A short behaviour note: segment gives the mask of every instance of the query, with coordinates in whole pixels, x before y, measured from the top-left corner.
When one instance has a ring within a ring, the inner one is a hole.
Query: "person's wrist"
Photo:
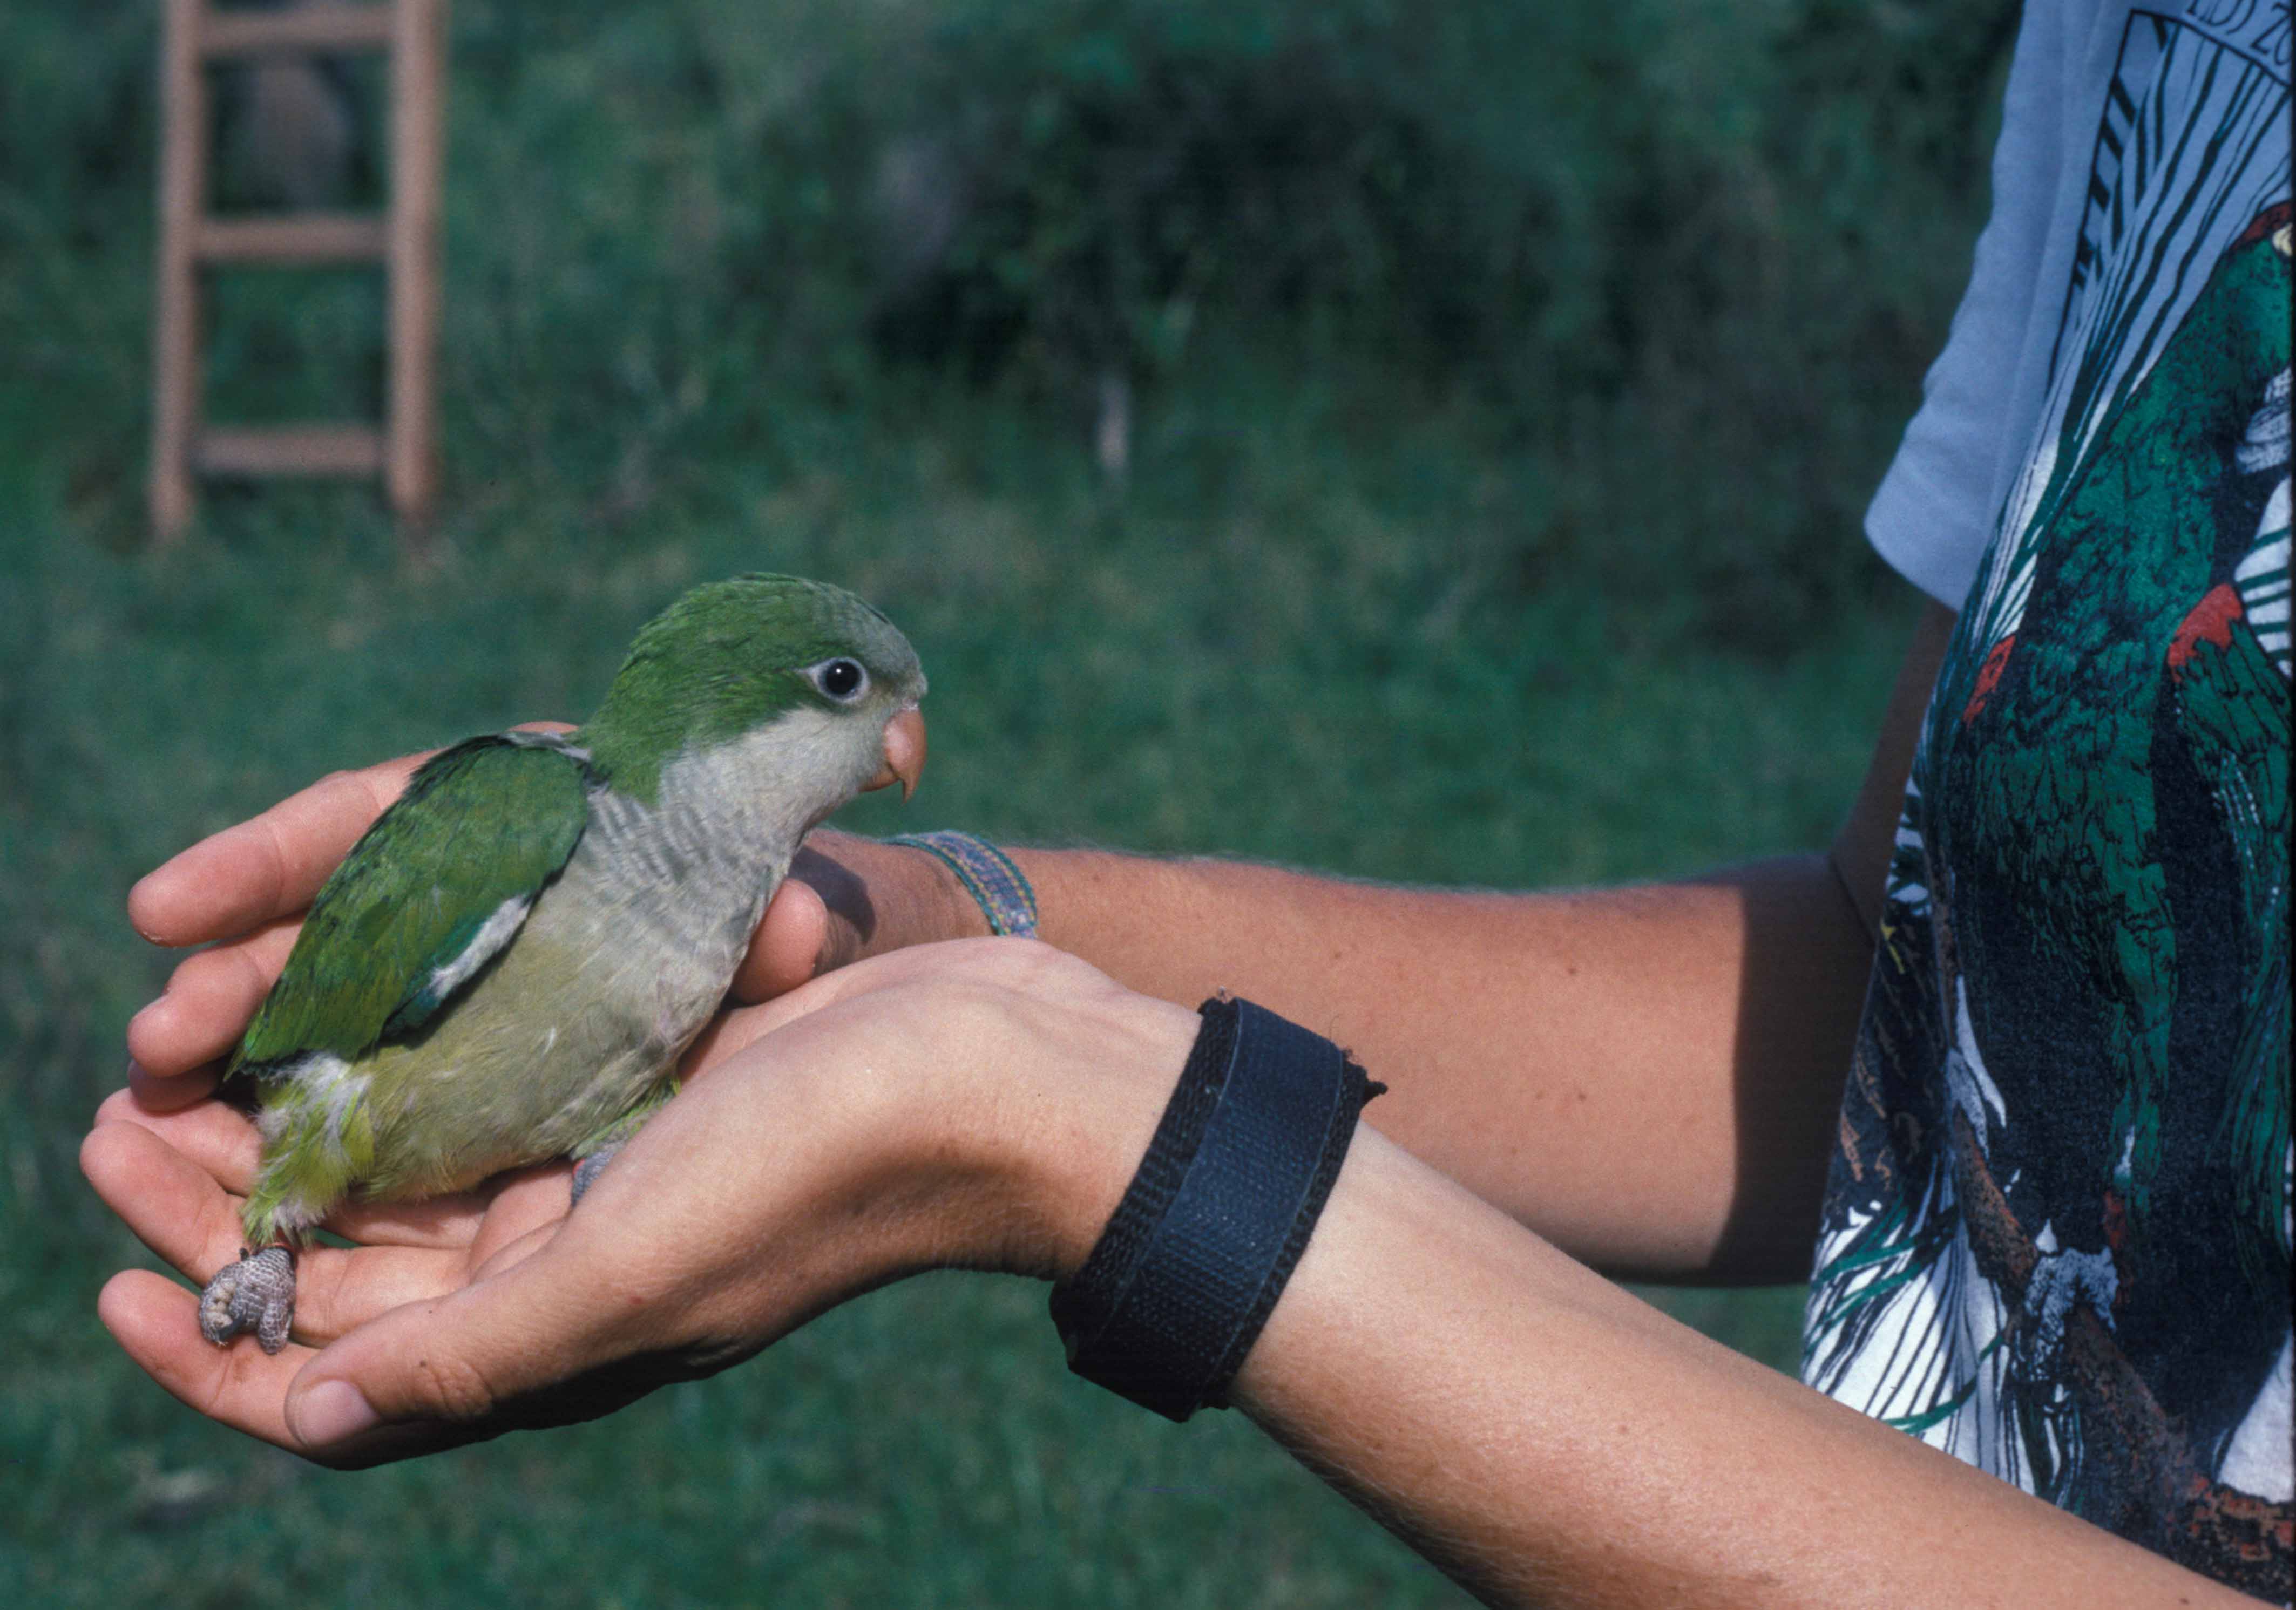
[[[849,871],[867,892],[868,931],[856,934],[861,946],[855,958],[945,940],[986,936],[990,931],[984,914],[951,867],[929,850],[898,838],[878,839],[821,830],[811,839],[830,861]],[[848,911],[846,919],[858,928],[857,912]]]
[[[951,870],[929,852],[904,845],[821,829],[809,835],[790,869],[791,882],[806,885],[818,896],[825,926],[814,951],[795,979],[776,972],[737,981],[736,993],[744,1000],[761,1000],[794,986],[795,983],[877,955],[944,940],[982,936],[988,932],[984,919]]]
[[[885,846],[886,853],[898,857],[905,887],[911,891],[912,912],[917,929],[909,943],[930,943],[942,940],[988,936],[992,933],[984,912],[945,859],[914,844],[891,843]]]
[[[1197,1015],[1185,1007],[1129,993],[1088,1020],[1089,1037],[1077,1039],[1061,1079],[1023,1086],[1033,1122],[1003,1124],[998,1131],[1015,1223],[1027,1228],[1026,1256],[1007,1266],[1016,1271],[1054,1281],[1071,1276],[1091,1254],[1138,1168],[1199,1031]]]
[[[971,1267],[1059,1280],[1082,1265],[1136,1172],[1199,1032],[1195,1012],[1126,990],[1076,959],[1034,941],[972,939],[882,958],[865,966],[908,978],[783,1020],[768,1033],[746,1026],[721,1054],[750,1058],[783,1084],[783,1098],[810,1114],[803,1125],[849,1162],[856,1218],[888,1212],[892,1238],[869,1253],[877,1281],[933,1267]],[[807,1045],[817,1034],[835,1036],[835,1050],[816,1057]],[[779,1009],[768,1005],[750,1015],[771,1018]]]
[[[958,830],[941,830],[913,835],[900,835],[883,842],[889,845],[923,853],[939,864],[944,891],[953,887],[972,903],[980,919],[977,927],[969,916],[959,916],[960,927],[946,937],[971,937],[981,936],[1037,938],[1039,911],[1033,887],[1011,854],[975,834]]]

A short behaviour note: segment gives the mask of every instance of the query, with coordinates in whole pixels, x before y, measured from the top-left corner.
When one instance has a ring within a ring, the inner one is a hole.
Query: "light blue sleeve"
[[[2092,30],[2066,12],[2088,9],[2054,0],[2030,0],[2021,25],[1991,168],[1993,208],[1976,248],[1970,284],[1955,315],[1945,347],[1924,378],[1923,400],[1866,514],[1866,536],[1885,561],[1928,594],[1957,609],[1973,582],[2016,463],[2025,456],[2040,391],[2035,325],[2051,302],[2041,294],[2059,252],[2054,249],[2066,172],[2080,168],[2083,154],[2067,151],[2066,89]]]

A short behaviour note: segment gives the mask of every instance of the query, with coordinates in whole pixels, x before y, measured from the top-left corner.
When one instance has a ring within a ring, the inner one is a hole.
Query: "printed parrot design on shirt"
[[[2133,16],[2092,165],[2091,206],[2068,290],[2041,436],[2009,501],[1938,682],[1907,789],[1883,931],[1846,1099],[1806,1324],[1805,1379],[2104,1526],[2251,1592],[2289,1598],[2296,1476],[2291,1468],[2289,1013],[2291,232],[2286,78],[2192,25],[2205,0],[2181,19]]]

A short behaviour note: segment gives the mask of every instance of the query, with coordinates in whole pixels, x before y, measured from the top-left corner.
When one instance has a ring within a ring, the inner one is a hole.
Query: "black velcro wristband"
[[[1082,1267],[1052,1290],[1051,1311],[1074,1372],[1177,1421],[1223,1399],[1304,1250],[1344,1158],[1363,1105],[1384,1090],[1331,1042],[1248,1001],[1221,997],[1199,1008],[1204,1024],[1136,1178]]]

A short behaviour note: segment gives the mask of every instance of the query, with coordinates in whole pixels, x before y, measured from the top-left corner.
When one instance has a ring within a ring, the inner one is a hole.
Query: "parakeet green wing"
[[[537,897],[565,865],[586,827],[589,772],[581,754],[559,740],[517,734],[473,739],[439,753],[415,773],[402,797],[373,824],[321,888],[278,982],[250,1026],[230,1065],[267,1077],[314,1051],[355,1059],[384,1039],[414,1034],[512,940]]]

